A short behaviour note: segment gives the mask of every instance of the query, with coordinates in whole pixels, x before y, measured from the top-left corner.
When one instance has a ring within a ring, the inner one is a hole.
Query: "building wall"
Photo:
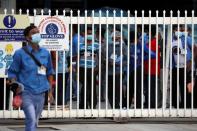
[[[1,14],[5,12],[4,11],[5,7],[8,11],[8,13],[11,13],[11,9],[14,9],[15,11],[16,7],[16,0],[0,0],[0,12]]]

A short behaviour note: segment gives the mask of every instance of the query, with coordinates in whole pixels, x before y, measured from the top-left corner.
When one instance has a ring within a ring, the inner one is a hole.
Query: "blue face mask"
[[[179,33],[179,37],[185,36],[189,35],[188,34],[187,31],[185,35],[185,32],[180,32],[176,31],[175,34],[176,37],[177,35],[177,38]]]
[[[32,36],[32,41],[31,42],[35,44],[39,44],[39,43],[41,40],[41,35],[38,33],[34,34]]]
[[[87,40],[92,40],[93,38],[93,36],[91,35],[87,35]]]

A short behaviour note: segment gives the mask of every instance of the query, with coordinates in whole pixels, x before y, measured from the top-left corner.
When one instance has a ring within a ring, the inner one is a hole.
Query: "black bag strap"
[[[31,53],[30,53],[26,47],[23,47],[23,49],[34,61],[40,68],[42,65],[39,60],[37,60],[35,56]]]

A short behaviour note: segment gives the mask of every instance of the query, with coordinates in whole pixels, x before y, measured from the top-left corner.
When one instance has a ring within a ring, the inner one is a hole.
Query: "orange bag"
[[[21,107],[22,103],[22,100],[21,95],[17,95],[13,97],[12,105],[15,109]]]

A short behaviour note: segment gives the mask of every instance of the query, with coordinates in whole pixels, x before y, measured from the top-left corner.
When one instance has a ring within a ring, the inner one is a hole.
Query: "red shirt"
[[[157,75],[160,75],[160,47],[158,44],[157,49],[158,47],[158,50],[157,54],[158,52],[157,57],[156,58],[152,58],[151,59],[150,67],[151,65],[150,70],[151,75],[156,75],[156,65],[157,67],[157,71],[158,71]],[[151,40],[151,45],[149,44],[147,44],[148,48],[150,48],[152,49],[150,50],[156,54],[156,38],[155,38]],[[145,74],[149,74],[149,60],[145,60],[144,63],[144,68]],[[157,58],[157,66],[156,63],[156,59]]]

